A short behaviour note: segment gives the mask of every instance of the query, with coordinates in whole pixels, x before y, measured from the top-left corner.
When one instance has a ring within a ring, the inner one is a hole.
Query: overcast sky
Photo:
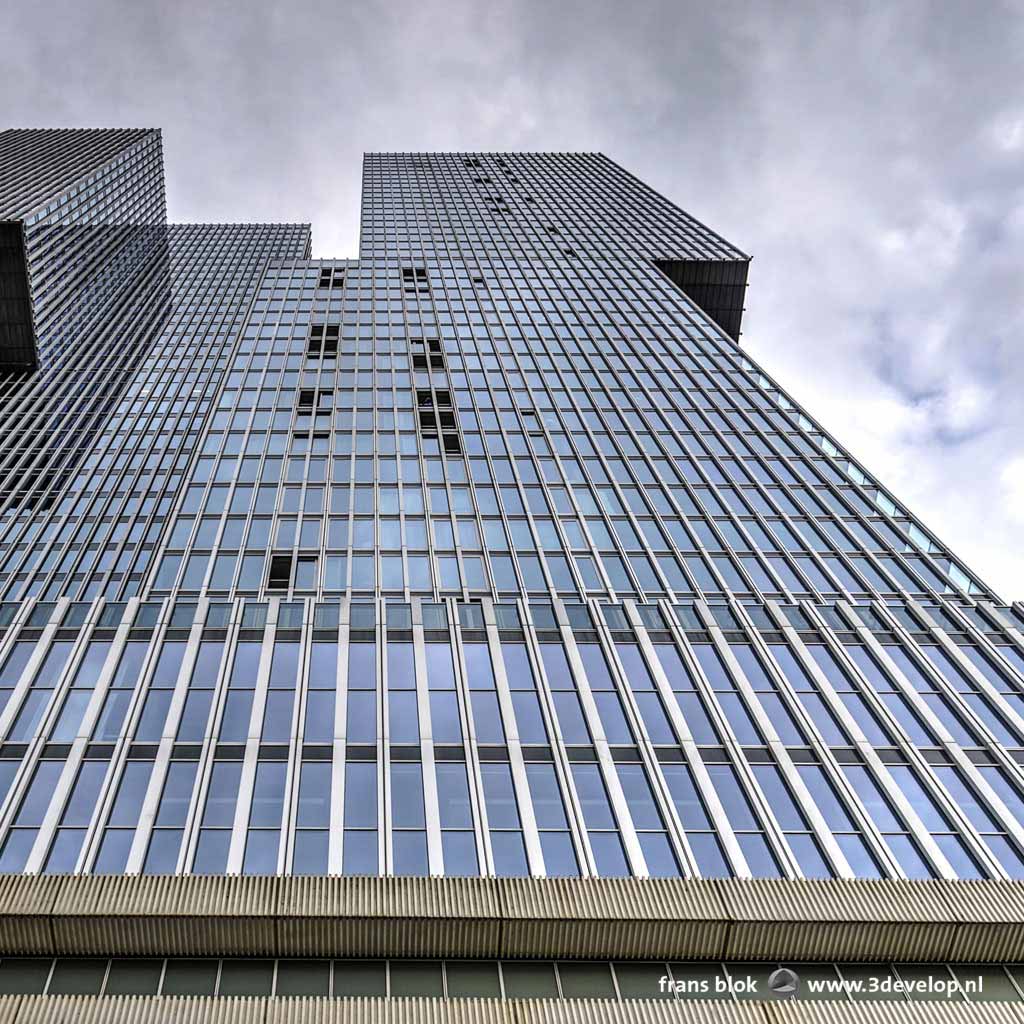
[[[356,253],[361,153],[367,150],[532,149],[603,151],[753,256],[743,346],[999,593],[1024,599],[1024,166],[1024,4],[990,2],[768,3],[578,0],[431,0],[346,3],[192,2],[53,3],[0,0],[5,45],[0,50],[0,116],[15,126],[155,126],[163,128],[170,216],[176,220],[310,220],[316,257],[352,257]]]

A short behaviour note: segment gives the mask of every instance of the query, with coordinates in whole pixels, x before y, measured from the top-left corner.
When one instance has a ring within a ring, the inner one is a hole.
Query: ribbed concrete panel
[[[39,952],[47,953],[55,951],[51,925],[52,907],[65,879],[57,876],[0,875],[0,948],[6,956]]]
[[[674,1002],[667,1000],[638,1000],[621,1003],[607,1000],[572,1000],[559,1003],[541,1000],[516,1001],[517,1013],[516,1024],[766,1024],[762,1007],[757,1004],[732,1003],[709,1001]]]
[[[1024,884],[1003,882],[887,881],[388,878],[290,878],[215,876],[0,876],[0,954],[114,955],[507,957],[769,960],[1005,962],[1024,961]]]
[[[492,1024],[1023,1024],[1024,1010],[1011,1003],[808,1002],[742,1003],[661,1000],[618,1002],[611,1000],[518,1000],[399,998],[328,999],[324,998],[186,997],[0,996],[0,1024]]]
[[[517,1024],[510,1004],[495,999],[365,998],[339,999],[322,999],[303,998],[269,1000],[266,1024]]]
[[[763,1004],[766,1024],[1022,1024],[1024,1015],[1016,1005],[1007,1003],[906,1002],[779,1002]]]
[[[723,959],[894,960],[940,960],[946,958],[961,917],[950,910],[949,883],[860,880],[833,880],[824,884],[807,880],[757,879],[729,879],[715,883],[721,891],[727,917],[732,923]]]
[[[674,957],[715,957],[724,946],[728,926],[723,905],[715,889],[703,881],[651,879],[497,879],[506,924],[503,945],[505,956],[603,958],[608,957],[657,958],[670,949]]]
[[[481,879],[396,877],[291,877],[278,880],[278,955],[334,955],[341,952],[351,956],[430,956],[446,949],[445,956],[501,956],[502,907],[493,881],[481,885]]]
[[[1021,960],[1024,947],[1024,882],[1001,882],[996,885],[969,881],[946,887],[945,900],[962,922],[955,934],[947,957],[954,962],[1004,962]]]
[[[11,1023],[18,1024],[255,1024],[264,1020],[267,1000],[262,998],[244,997],[220,998],[210,997],[80,996],[24,996]],[[3,1024],[8,1024],[7,1018],[0,1018]]]
[[[57,949],[88,954],[130,954],[141,955],[172,952],[176,955],[251,955],[271,953],[276,947],[275,913],[278,879],[269,877],[186,876],[76,876],[66,878],[53,906],[53,934]]]

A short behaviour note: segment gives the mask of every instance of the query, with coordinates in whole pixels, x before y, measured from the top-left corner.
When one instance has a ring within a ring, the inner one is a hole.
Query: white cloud
[[[1006,513],[1010,518],[1019,522],[1024,522],[1024,455],[1018,455],[1006,463],[999,477],[1005,496],[1005,507]]]
[[[1024,113],[1019,111],[998,116],[994,121],[991,127],[991,136],[997,148],[1004,151],[1012,152],[1024,147]]]

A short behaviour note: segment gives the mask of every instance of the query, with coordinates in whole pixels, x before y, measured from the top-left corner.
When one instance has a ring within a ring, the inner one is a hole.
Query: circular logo
[[[795,996],[799,985],[799,977],[793,970],[786,968],[780,968],[771,973],[768,979],[768,988],[772,995],[778,998],[785,998]]]

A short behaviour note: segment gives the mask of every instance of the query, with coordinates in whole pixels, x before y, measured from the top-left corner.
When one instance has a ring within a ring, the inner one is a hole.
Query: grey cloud
[[[361,153],[369,149],[601,149],[754,256],[743,345],[971,565],[1008,597],[1024,597],[1024,432],[1021,259],[1024,248],[1024,88],[1018,66],[1024,43],[1020,4],[645,2],[368,2],[359,4],[183,2],[16,4],[8,0],[0,72],[7,116],[13,125],[148,124],[163,126],[171,213],[180,220],[312,220],[317,255],[353,255],[358,232]]]

